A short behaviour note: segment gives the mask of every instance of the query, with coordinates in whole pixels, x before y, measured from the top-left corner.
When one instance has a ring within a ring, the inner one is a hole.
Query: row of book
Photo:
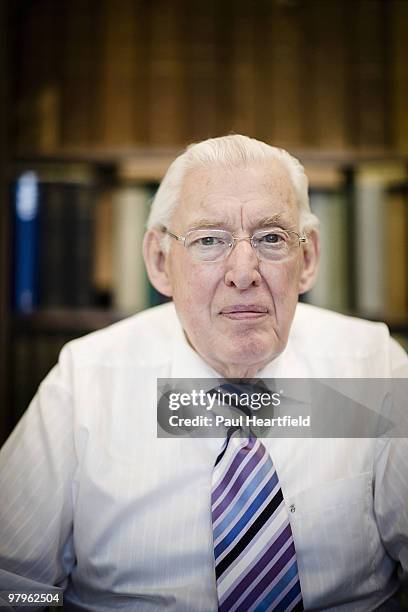
[[[17,312],[30,312],[40,308],[105,306],[125,314],[135,312],[158,302],[160,298],[148,283],[142,257],[142,241],[154,188],[139,184],[125,183],[113,186],[101,186],[85,172],[74,174],[71,169],[71,175],[55,175],[25,171],[15,183],[13,200],[15,213],[14,250],[14,304]],[[321,262],[317,284],[304,298],[311,303],[336,310],[389,319],[404,319],[408,313],[408,198],[406,168],[400,163],[357,165],[352,188],[346,188],[342,171],[331,168],[313,173],[310,192],[311,206],[321,224]]]
[[[40,182],[36,174],[30,171],[25,173],[18,179],[13,187],[13,195],[15,216],[14,231],[14,293],[16,310],[23,312],[29,312],[39,306],[44,307],[58,306],[64,304],[71,306],[83,306],[89,304],[92,298],[90,280],[90,253],[93,237],[92,222],[95,200],[95,187],[85,184]]]
[[[21,153],[48,153],[71,147],[105,148],[154,145],[173,146],[232,131],[246,133],[283,146],[334,148],[338,149],[394,146],[395,150],[407,151],[408,135],[406,75],[408,4],[400,0],[310,1],[281,0],[233,1],[161,0],[157,2],[143,2],[136,0],[72,0],[68,2],[39,0],[33,2],[13,3],[13,76],[16,80],[13,124],[17,129],[12,139]]]
[[[110,307],[119,313],[128,314],[145,308],[160,301],[160,297],[148,283],[142,259],[142,240],[153,191],[150,187],[129,185],[103,187],[95,182],[95,178],[86,167],[76,166],[64,175],[56,168],[37,171],[31,170],[22,173],[12,185],[12,200],[14,213],[13,302],[15,312],[28,313],[41,309],[63,308]]]
[[[333,173],[320,185],[312,185],[310,196],[312,210],[319,217],[321,226],[321,256],[319,276],[316,285],[306,296],[306,300],[317,305],[345,312],[355,312],[364,316],[400,321],[406,320],[408,313],[408,201],[407,170],[404,163],[382,163],[360,164],[355,171],[352,191],[346,188],[342,173]]]

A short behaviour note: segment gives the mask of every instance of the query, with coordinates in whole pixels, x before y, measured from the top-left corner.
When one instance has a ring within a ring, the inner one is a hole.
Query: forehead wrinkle
[[[287,228],[295,224],[293,219],[288,217],[286,213],[276,213],[276,214],[252,221],[248,220],[248,227],[251,231],[258,229],[269,228],[275,226],[279,226],[285,228]],[[196,221],[192,221],[187,231],[199,229],[228,229],[232,231],[236,229],[235,222],[226,220],[221,221],[217,221],[207,218],[201,218]],[[245,227],[244,215],[244,211],[242,207],[241,212],[241,227]]]
[[[192,221],[190,225],[190,229],[214,228],[220,228],[224,227],[228,225],[228,222],[222,221],[217,221],[211,220],[207,218],[202,218],[196,221]]]
[[[259,218],[252,219],[248,218],[246,224],[249,230],[254,231],[260,229],[275,227],[281,227],[284,229],[288,229],[293,226],[294,227],[296,226],[296,222],[292,215],[288,214],[289,211],[285,211],[280,213]]]
[[[258,221],[256,221],[254,225],[255,225],[260,228],[267,227],[287,222],[287,218],[286,217],[280,213],[278,213],[271,216],[262,218]]]
[[[187,204],[187,215],[185,215],[183,226],[188,229],[213,228],[223,228],[232,231],[237,230],[237,220],[242,229],[246,224],[247,230],[282,223],[282,227],[297,225],[295,214],[297,207],[296,197],[288,172],[282,164],[274,160],[263,165],[263,172],[255,174],[253,178],[249,173],[248,179],[256,178],[256,180],[250,180],[244,188],[243,199],[239,192],[229,189],[230,184],[239,186],[239,176],[236,171],[229,173],[224,182],[219,180],[219,173],[216,168],[208,173],[193,169],[188,172],[183,183],[180,204]],[[239,212],[232,206],[230,211],[229,203],[236,203],[239,207]],[[269,206],[280,212],[274,215],[272,210],[268,211]],[[264,207],[263,211],[259,209],[258,205],[263,203]],[[223,184],[227,185],[226,192],[222,188]],[[257,212],[263,216],[259,219]],[[258,170],[254,167],[247,170]],[[221,203],[225,197],[225,204]]]

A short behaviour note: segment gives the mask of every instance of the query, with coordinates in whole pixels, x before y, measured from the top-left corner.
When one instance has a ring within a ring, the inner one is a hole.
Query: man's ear
[[[168,275],[166,263],[167,255],[162,246],[163,236],[162,232],[155,229],[149,229],[144,236],[143,245],[143,255],[148,276],[151,283],[157,291],[168,297],[172,297],[172,287]]]
[[[308,291],[314,286],[317,275],[320,252],[320,242],[318,230],[312,230],[307,233],[308,241],[305,246],[302,247],[303,253],[303,268],[300,276],[299,285],[299,295]]]

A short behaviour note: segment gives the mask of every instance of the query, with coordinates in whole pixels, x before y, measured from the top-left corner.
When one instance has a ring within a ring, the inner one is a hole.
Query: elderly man
[[[234,379],[341,377],[390,378],[407,371],[407,358],[383,325],[350,318],[298,303],[298,296],[313,286],[319,253],[318,224],[309,209],[306,178],[302,166],[286,152],[239,135],[208,140],[188,148],[170,167],[153,202],[143,252],[151,283],[172,301],[68,344],[1,453],[0,589],[35,591],[52,584],[63,588],[66,610],[173,610],[177,612],[228,610],[359,610],[390,609],[392,596],[408,576],[408,448],[407,439],[258,438],[229,429],[224,439],[209,437],[157,438],[156,404],[157,378]]]

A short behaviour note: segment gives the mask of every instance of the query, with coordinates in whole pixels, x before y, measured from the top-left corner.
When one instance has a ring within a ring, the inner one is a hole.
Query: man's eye
[[[265,243],[266,244],[277,244],[283,241],[284,241],[284,235],[283,235],[276,233],[269,233],[262,237],[261,242]]]
[[[223,243],[222,239],[212,236],[204,236],[206,237],[202,237],[197,241],[200,246],[215,246],[219,245]]]

